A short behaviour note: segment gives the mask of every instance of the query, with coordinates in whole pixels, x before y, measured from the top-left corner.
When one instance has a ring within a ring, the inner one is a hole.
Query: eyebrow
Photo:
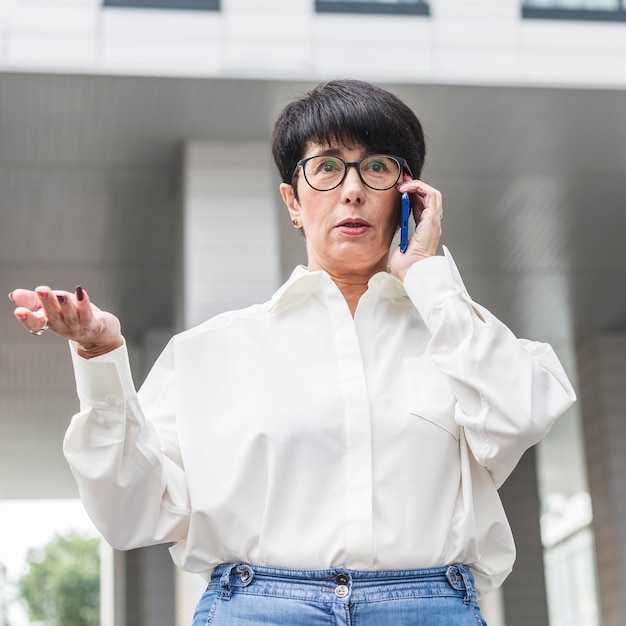
[[[342,158],[341,153],[344,149],[349,150],[353,150],[354,148],[349,146],[345,146],[341,148],[330,147],[319,152],[311,156],[332,156]],[[371,154],[367,149],[363,149],[363,152],[361,158],[363,158]]]
[[[340,157],[341,155],[341,150],[336,148],[330,148],[326,150],[323,150],[320,152],[312,156],[333,156]]]

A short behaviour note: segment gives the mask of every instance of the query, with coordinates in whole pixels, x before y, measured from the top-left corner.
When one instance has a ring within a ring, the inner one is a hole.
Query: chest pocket
[[[418,357],[408,357],[403,359],[407,408],[410,413],[428,421],[448,432],[458,441],[460,437],[460,428],[454,419],[456,399],[453,394],[447,377],[440,373],[429,354]]]

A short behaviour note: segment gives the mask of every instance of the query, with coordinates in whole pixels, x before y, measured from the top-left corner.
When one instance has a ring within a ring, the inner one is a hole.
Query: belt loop
[[[230,600],[232,593],[230,579],[233,571],[237,566],[237,564],[233,564],[226,567],[220,579],[220,584],[222,588],[221,598],[225,600]]]
[[[452,565],[447,568],[446,573],[446,577],[449,583],[453,589],[458,590],[463,589],[464,585],[464,580],[460,574],[461,574],[459,567],[456,565]]]
[[[458,564],[458,570],[462,577],[465,587],[467,595],[466,601],[469,603],[477,601],[477,598],[474,583],[474,579],[472,573],[466,565]]]

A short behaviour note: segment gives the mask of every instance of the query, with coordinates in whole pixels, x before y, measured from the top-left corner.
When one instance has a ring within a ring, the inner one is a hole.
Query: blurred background
[[[548,438],[527,454],[501,491],[520,553],[514,571],[501,590],[483,600],[489,626],[586,626],[626,624],[626,598],[619,585],[626,575],[626,307],[626,21],[625,0],[0,0],[0,292],[46,284],[67,290],[81,284],[99,305],[120,315],[138,385],[170,335],[222,311],[266,300],[304,257],[303,245],[281,204],[269,143],[273,120],[284,104],[319,82],[338,77],[371,80],[399,95],[414,109],[426,129],[428,152],[423,179],[443,192],[445,212],[443,243],[452,250],[471,294],[521,336],[552,343],[576,387],[580,400],[557,424]],[[76,500],[77,492],[61,451],[63,433],[77,406],[67,345],[50,335],[33,338],[14,321],[8,298],[0,322],[0,626],[44,623],[28,609],[23,581],[45,557],[35,553],[68,532],[98,537]],[[102,545],[94,557],[99,565],[100,613],[76,624],[111,626],[187,626],[204,582],[174,569],[165,545],[122,553]]]

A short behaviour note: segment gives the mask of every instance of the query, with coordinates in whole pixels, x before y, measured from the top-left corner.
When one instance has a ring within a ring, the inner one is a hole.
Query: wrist
[[[417,264],[421,261],[431,258],[430,256],[420,255],[413,255],[409,258],[402,258],[402,262],[394,263],[393,258],[390,267],[391,273],[403,283],[409,271]]]
[[[120,347],[125,343],[121,336],[108,343],[95,345],[87,347],[79,343],[75,343],[76,351],[79,356],[85,359],[89,359],[106,354]]]

